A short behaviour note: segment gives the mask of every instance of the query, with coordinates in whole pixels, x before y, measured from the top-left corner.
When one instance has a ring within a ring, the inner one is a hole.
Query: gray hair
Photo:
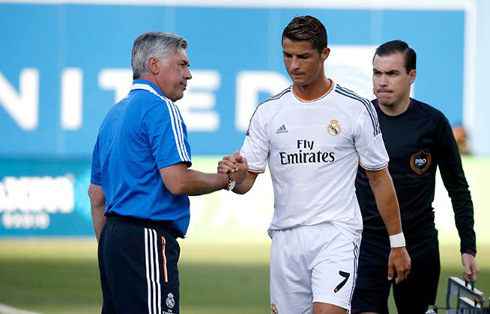
[[[169,56],[180,48],[185,49],[187,48],[187,41],[182,37],[170,33],[158,32],[149,32],[144,34],[143,34],[136,38],[133,45],[131,62],[133,73],[133,79],[137,79],[148,73],[148,59],[153,57],[165,63]]]

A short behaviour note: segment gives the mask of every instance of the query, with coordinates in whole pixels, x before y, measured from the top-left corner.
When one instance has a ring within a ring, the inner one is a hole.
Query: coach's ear
[[[154,74],[152,75],[156,75],[159,73],[160,69],[160,61],[157,59],[152,57],[148,59],[148,69],[149,73]]]

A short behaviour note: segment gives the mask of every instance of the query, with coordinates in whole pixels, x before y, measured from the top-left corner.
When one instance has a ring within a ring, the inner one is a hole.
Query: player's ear
[[[412,69],[409,73],[409,83],[412,84],[413,84],[414,80],[415,82],[417,71],[416,73],[416,69]]]
[[[325,48],[324,48],[321,54],[321,60],[324,61],[327,59],[330,53],[330,49],[331,48],[327,47]]]

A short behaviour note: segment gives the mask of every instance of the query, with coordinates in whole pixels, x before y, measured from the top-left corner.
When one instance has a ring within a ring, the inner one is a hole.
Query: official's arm
[[[443,156],[440,161],[439,168],[443,182],[451,199],[452,205],[454,211],[456,226],[461,240],[460,249],[462,256],[461,260],[464,267],[464,276],[466,280],[476,280],[478,276],[479,270],[476,258],[476,237],[474,229],[474,210],[469,187],[464,172],[458,147],[453,135],[451,126],[445,117],[441,124],[441,129],[439,139],[438,155]]]

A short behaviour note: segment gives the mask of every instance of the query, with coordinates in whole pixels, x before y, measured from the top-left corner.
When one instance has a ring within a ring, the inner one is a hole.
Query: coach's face
[[[323,76],[324,67],[323,66],[324,62],[328,57],[330,50],[329,48],[325,48],[322,53],[312,47],[311,43],[307,41],[294,41],[288,38],[284,38],[282,42],[283,52],[283,58],[286,70],[296,86],[307,86],[317,81]]]
[[[165,60],[163,62],[158,60],[158,73],[155,78],[159,87],[168,98],[175,102],[183,97],[185,91],[187,86],[187,81],[192,78],[189,68],[190,64],[189,59],[185,50],[181,48],[171,55]]]
[[[373,62],[373,88],[380,105],[390,107],[396,107],[402,105],[409,105],[404,103],[409,101],[411,84],[413,83],[416,77],[416,70],[411,70],[408,74],[406,70],[404,58],[401,53],[395,53],[385,56],[375,56]]]

